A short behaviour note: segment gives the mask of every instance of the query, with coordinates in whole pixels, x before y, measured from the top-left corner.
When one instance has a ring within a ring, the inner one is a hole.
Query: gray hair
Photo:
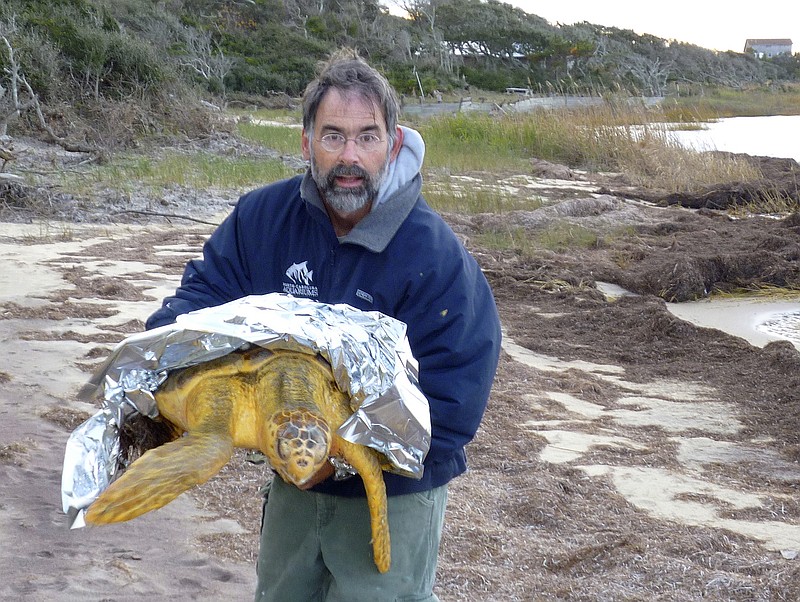
[[[303,126],[308,133],[313,130],[315,117],[319,106],[327,92],[333,88],[345,94],[355,94],[371,101],[383,111],[386,129],[389,137],[390,147],[395,138],[399,109],[399,102],[395,91],[384,76],[368,64],[352,49],[342,49],[332,54],[328,61],[320,63],[317,78],[311,81],[306,88],[302,99],[303,113]]]

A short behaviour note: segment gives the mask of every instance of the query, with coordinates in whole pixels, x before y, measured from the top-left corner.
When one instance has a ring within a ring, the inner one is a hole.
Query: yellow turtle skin
[[[287,350],[269,350],[257,347],[243,352],[237,352],[194,366],[173,371],[154,394],[161,417],[176,426],[183,435],[175,440],[147,451],[102,492],[86,511],[86,524],[97,525],[126,521],[164,506],[182,493],[214,476],[231,458],[234,448],[260,450],[280,476],[288,483],[301,486],[334,454],[344,459],[358,472],[364,482],[370,514],[374,562],[380,572],[389,571],[391,559],[386,495],[380,456],[375,450],[343,440],[335,431],[352,413],[348,396],[337,388],[330,365],[318,356]]]

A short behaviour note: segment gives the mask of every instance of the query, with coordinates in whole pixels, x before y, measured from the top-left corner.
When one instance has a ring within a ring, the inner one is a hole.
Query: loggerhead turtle
[[[374,561],[380,573],[388,571],[390,564],[390,545],[385,488],[379,454],[373,449],[346,441],[335,432],[351,414],[349,398],[337,388],[330,365],[319,356],[294,351],[253,348],[243,352],[235,352],[207,362],[172,372],[155,394],[160,416],[185,432],[184,436],[148,451],[138,459],[89,506],[85,517],[87,523],[95,525],[126,521],[165,505],[187,490],[210,479],[230,460],[234,447],[257,449],[266,455],[271,465],[286,482],[302,487],[332,455],[339,455],[358,472],[364,483],[370,512]]]

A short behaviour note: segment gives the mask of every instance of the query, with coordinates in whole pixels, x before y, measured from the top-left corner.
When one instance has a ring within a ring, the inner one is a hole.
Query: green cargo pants
[[[378,572],[373,561],[369,512],[365,498],[348,498],[302,491],[276,477],[266,493],[258,563],[258,583],[255,602],[437,602],[438,598],[432,593],[447,496],[447,485],[425,492],[390,497],[387,503],[391,541],[391,570],[383,574]]]

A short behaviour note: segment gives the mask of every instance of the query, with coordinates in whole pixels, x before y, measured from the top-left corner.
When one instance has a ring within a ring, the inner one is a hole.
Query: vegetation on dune
[[[483,97],[500,104],[509,100],[505,87],[524,87],[542,94],[589,94],[603,97],[603,104],[582,109],[490,114],[458,113],[427,119],[406,118],[427,140],[426,169],[433,174],[524,173],[532,157],[588,170],[624,172],[633,185],[675,192],[690,191],[715,182],[756,179],[753,166],[733,159],[686,151],[671,140],[666,122],[680,122],[684,128],[726,115],[800,114],[800,54],[763,61],[741,53],[719,53],[683,43],[595,24],[556,25],[496,0],[398,0],[409,18],[395,16],[375,0],[344,0],[333,5],[302,0],[255,0],[235,4],[218,0],[173,0],[156,3],[145,0],[7,0],[0,8],[0,136],[29,132],[73,150],[92,153],[99,162],[91,176],[99,182],[139,181],[155,187],[171,181],[194,186],[245,187],[291,173],[277,161],[173,155],[147,162],[124,153],[109,161],[109,152],[135,148],[147,139],[195,140],[232,132],[285,155],[296,155],[299,144],[297,97],[313,76],[316,62],[341,45],[355,47],[387,76],[406,97],[440,91],[446,98]],[[463,207],[464,196],[472,200],[470,211],[504,211],[520,207],[503,183],[464,195],[458,182],[444,185],[433,177],[426,193],[439,208]],[[655,110],[628,101],[640,95],[667,95]]]
[[[613,94],[703,98],[703,111],[721,104],[712,99],[722,89],[761,89],[764,102],[789,82],[800,81],[800,54],[763,60],[741,53],[712,51],[681,42],[597,24],[554,25],[537,16],[495,0],[395,0],[409,18],[394,16],[377,0],[345,0],[332,4],[302,0],[256,0],[233,3],[220,0],[177,0],[155,3],[145,0],[6,0],[0,8],[0,63],[4,93],[0,99],[0,119],[8,120],[14,90],[25,96],[29,88],[46,107],[65,105],[85,118],[83,137],[90,139],[111,122],[92,127],[110,103],[136,102],[145,111],[123,115],[118,142],[125,143],[128,134],[171,132],[194,125],[192,116],[178,109],[196,94],[214,102],[242,100],[258,104],[275,95],[298,96],[313,76],[316,62],[338,46],[353,46],[385,73],[401,94],[430,96],[435,91],[460,97],[522,87],[541,93]],[[739,96],[728,99],[729,110],[736,110]],[[785,110],[769,102],[772,111]]]

